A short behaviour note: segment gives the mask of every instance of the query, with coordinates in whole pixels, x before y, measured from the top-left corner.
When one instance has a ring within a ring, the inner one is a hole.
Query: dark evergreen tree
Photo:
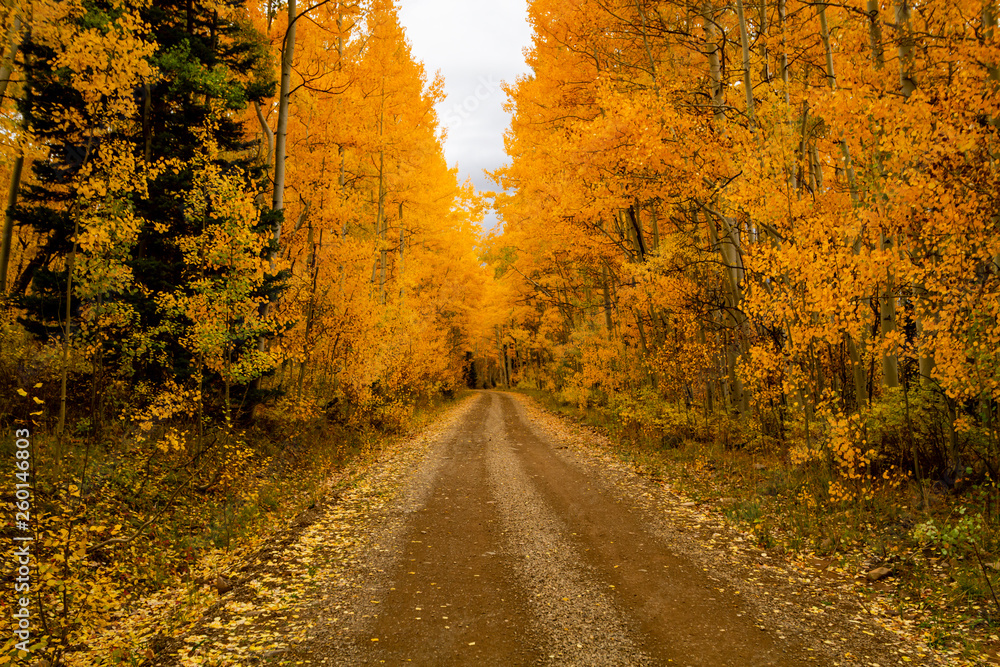
[[[104,298],[128,301],[139,317],[136,328],[153,337],[140,357],[128,359],[131,372],[155,385],[172,378],[182,383],[195,372],[190,352],[181,344],[178,333],[186,323],[165,321],[156,299],[159,294],[174,292],[189,282],[176,239],[196,232],[184,214],[185,195],[193,186],[192,158],[201,148],[194,129],[211,126],[222,171],[244,173],[262,190],[268,189],[267,176],[241,122],[245,108],[272,95],[274,84],[266,39],[238,16],[242,2],[230,0],[222,5],[191,0],[156,0],[138,12],[151,32],[144,38],[157,44],[152,60],[158,77],[135,88],[137,117],[129,119],[89,118],[84,101],[72,85],[70,70],[56,66],[59,53],[29,37],[24,46],[27,69],[26,91],[20,109],[37,140],[49,146],[48,158],[33,163],[34,185],[23,186],[16,214],[16,224],[30,226],[44,239],[38,252],[15,282],[12,292],[25,310],[24,325],[42,340],[61,335],[66,298],[68,259],[73,249],[73,178],[96,153],[102,141],[127,139],[135,154],[151,165],[162,159],[174,160],[178,168],[164,171],[149,184],[148,198],[133,198],[136,215],[147,221],[129,263],[136,288],[125,294],[107,294]],[[117,11],[135,11],[110,3],[91,0],[78,20],[90,27],[107,25]],[[60,115],[69,108],[85,120],[83,129],[68,133]],[[262,396],[245,386],[235,397],[248,411]],[[268,280],[265,294],[271,299],[282,289],[283,275]],[[262,210],[258,225],[262,233],[273,226],[273,212]],[[209,379],[206,384],[212,395],[221,396],[221,389]],[[239,343],[245,348],[257,344],[256,334]]]
[[[242,112],[254,101],[261,102],[272,94],[275,83],[267,62],[268,54],[266,38],[253,30],[247,22],[221,19],[219,12],[205,3],[188,0],[155,0],[142,18],[151,26],[158,48],[154,62],[160,73],[160,80],[143,90],[141,147],[150,162],[164,157],[180,161],[180,170],[165,172],[150,185],[149,197],[139,204],[139,212],[146,220],[164,223],[169,231],[165,236],[151,228],[142,236],[132,267],[138,282],[152,293],[172,292],[186,281],[180,252],[172,240],[195,232],[183,214],[184,193],[191,190],[193,174],[190,164],[200,145],[191,129],[204,126],[211,119],[224,171],[239,170],[250,175],[263,191],[268,188],[267,175],[258,162],[255,147],[240,121]],[[161,345],[170,362],[165,369],[149,369],[152,380],[159,371],[182,380],[194,372],[189,352],[167,333]],[[143,326],[147,331],[162,328],[161,315],[151,299],[140,305]],[[247,411],[262,398],[259,392],[249,395],[245,386],[240,402]],[[262,210],[258,229],[263,232],[272,226],[270,210]],[[282,276],[270,280],[266,287],[269,298],[281,290]],[[255,337],[241,342],[243,346],[257,345]],[[241,3],[231,1],[226,4],[236,9]]]

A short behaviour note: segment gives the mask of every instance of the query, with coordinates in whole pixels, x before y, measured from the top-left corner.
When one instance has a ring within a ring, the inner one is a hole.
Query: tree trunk
[[[766,83],[771,81],[771,74],[769,68],[769,55],[767,47],[767,39],[766,39],[768,28],[767,0],[760,0],[759,13],[760,28],[757,40],[759,44],[760,54],[763,63],[762,74],[762,80]]]
[[[0,293],[7,294],[7,277],[13,240],[13,209],[16,205],[24,164],[23,151],[18,154],[13,164],[8,187],[8,194],[4,211],[4,221],[0,243]],[[9,48],[5,45],[4,53],[0,54],[4,59],[0,66],[0,104],[4,99],[13,70],[17,54],[23,38],[23,23],[19,14],[15,13],[8,35]]]
[[[605,322],[609,339],[614,336],[611,306],[609,279],[608,269],[606,265],[602,265],[602,290],[604,306]]]
[[[652,248],[654,251],[658,251],[660,243],[660,239],[657,212],[655,202],[651,202],[649,207],[652,237]]]
[[[265,167],[268,169],[272,168],[275,154],[275,140],[274,133],[269,126],[258,101],[254,101],[254,108],[261,128],[263,141],[266,147],[266,152],[264,160]]]
[[[397,272],[397,280],[399,284],[399,297],[401,303],[405,296],[405,286],[403,276],[405,265],[404,253],[406,240],[405,235],[405,229],[403,225],[403,204],[401,200],[398,207],[399,223],[400,228],[399,233],[399,247],[398,251],[399,265]]]
[[[270,255],[271,268],[274,269],[280,246],[283,219],[286,164],[287,134],[292,67],[294,56],[297,17],[296,12],[296,0],[288,0],[287,6],[288,24],[282,50],[281,73],[277,129],[275,133],[274,177],[274,189],[272,203],[272,211],[283,213],[274,221],[273,238],[275,246]]]
[[[882,43],[881,24],[879,13],[879,0],[867,0],[866,8],[869,16],[869,35],[873,61],[880,70],[884,65],[884,51]]]
[[[378,278],[379,282],[379,303],[385,304],[386,263],[387,259],[387,227],[384,209],[385,198],[384,165],[384,150],[379,153],[379,174],[376,231],[376,241],[379,247],[378,258],[380,269]]]
[[[14,161],[10,178],[9,187],[4,216],[4,222],[2,232],[2,245],[0,245],[0,293],[7,294],[7,276],[13,240],[14,214],[24,163],[24,156],[22,152]]]
[[[825,11],[826,4],[817,4],[816,9],[820,21],[821,37],[825,53],[826,71],[827,82],[831,90],[836,90],[837,86],[833,60],[833,55]],[[849,189],[853,205],[858,206],[859,198],[855,172],[849,149],[842,133],[839,141],[848,181]],[[818,187],[822,187],[822,183],[818,182]],[[818,154],[815,159],[818,161]]]
[[[895,9],[896,26],[899,32],[898,43],[898,50],[900,89],[905,102],[916,89],[916,84],[912,77],[911,69],[913,64],[914,41],[912,36],[910,22],[910,8],[907,0],[900,0]]]
[[[705,48],[709,63],[710,87],[710,95],[713,112],[713,117],[717,125],[721,125],[725,117],[722,107],[724,96],[721,71],[721,48],[717,42],[717,29],[711,4],[707,2],[702,5],[702,15],[704,22]],[[721,127],[717,127],[717,131],[722,131]]]
[[[861,349],[852,337],[847,335],[847,344],[848,352],[852,365],[855,389],[857,409],[860,411],[867,399],[867,372],[864,365],[863,352],[863,340]]]
[[[736,0],[737,15],[739,24],[742,53],[742,62],[743,84],[745,92],[748,118],[752,129],[756,126],[754,101],[753,94],[750,67],[750,55],[748,34],[742,0]]]
[[[0,104],[5,96],[5,94],[12,74],[18,51],[20,47],[23,36],[23,23],[19,15],[15,13],[10,30],[9,29],[7,41],[9,47],[5,46],[4,52],[0,54],[3,60],[0,64]],[[9,55],[6,54],[9,49]]]
[[[779,16],[779,26],[781,31],[782,37],[781,70],[784,92],[785,105],[791,108],[790,95],[789,65],[785,40],[786,6],[786,0],[779,0],[778,12]]]
[[[896,298],[894,294],[895,282],[892,269],[887,267],[885,293],[881,295],[879,303],[880,309],[880,329],[883,340],[896,331]],[[899,386],[898,359],[894,348],[884,350],[882,357],[883,382],[887,388],[895,388]],[[889,250],[892,246],[892,241],[882,234],[880,244],[883,251]]]
[[[836,80],[831,46],[826,16],[825,13],[826,3],[820,3],[816,5],[816,11],[820,21],[821,39],[824,47],[827,83],[831,89],[836,89]]]

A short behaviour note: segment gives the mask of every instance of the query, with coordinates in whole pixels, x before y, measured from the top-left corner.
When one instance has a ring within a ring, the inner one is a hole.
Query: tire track
[[[503,521],[507,546],[517,564],[516,568],[527,591],[538,632],[547,639],[542,654],[549,665],[619,665],[650,664],[650,658],[637,648],[628,624],[605,591],[607,585],[599,583],[582,561],[574,546],[566,539],[567,527],[546,504],[520,462],[519,443],[508,438],[503,415],[507,408],[499,396],[491,395],[490,411],[484,430],[493,435],[485,452],[490,485]]]

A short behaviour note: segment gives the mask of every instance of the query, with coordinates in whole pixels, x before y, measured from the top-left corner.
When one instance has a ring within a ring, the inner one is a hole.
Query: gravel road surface
[[[309,579],[302,586],[251,571],[220,611],[206,645],[223,646],[243,664],[365,665],[642,665],[741,666],[941,664],[926,647],[909,643],[867,616],[857,604],[823,595],[809,577],[782,567],[721,524],[596,448],[562,436],[567,426],[522,397],[500,392],[477,392],[424,432],[382,456],[352,487],[320,510],[314,521],[271,555],[271,561],[288,579]],[[249,621],[233,621],[238,609],[258,607]],[[304,566],[297,571],[286,563],[290,558]]]

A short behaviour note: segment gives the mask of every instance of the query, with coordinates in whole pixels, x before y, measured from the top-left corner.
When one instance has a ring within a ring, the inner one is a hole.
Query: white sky
[[[399,0],[399,14],[415,58],[423,62],[429,78],[438,70],[445,77],[447,99],[437,107],[441,123],[447,130],[445,154],[450,167],[458,166],[460,181],[470,178],[479,191],[489,191],[497,188],[482,171],[496,169],[507,162],[502,137],[511,120],[502,109],[506,96],[500,88],[500,82],[514,82],[517,76],[528,72],[522,51],[531,44],[531,28],[527,21],[526,0]],[[496,223],[491,213],[483,223],[488,229]]]

